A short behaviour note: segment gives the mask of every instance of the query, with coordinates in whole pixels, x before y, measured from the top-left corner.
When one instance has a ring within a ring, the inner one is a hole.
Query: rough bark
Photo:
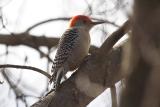
[[[160,1],[158,0],[133,0],[135,1],[134,8],[134,12],[132,22],[133,27],[132,28],[132,32],[131,37],[130,46],[127,46],[130,48],[129,52],[125,53],[128,57],[123,60],[127,60],[128,63],[125,69],[129,74],[127,81],[126,87],[124,90],[121,98],[120,107],[159,107],[160,105],[160,87],[159,83],[160,79],[159,77],[160,73],[160,25]],[[129,53],[129,55],[126,54]]]

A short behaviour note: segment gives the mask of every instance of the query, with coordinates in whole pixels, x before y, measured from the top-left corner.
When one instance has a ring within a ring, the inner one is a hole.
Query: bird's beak
[[[104,22],[106,21],[100,21],[98,22],[92,22],[93,27],[95,25],[106,23]]]

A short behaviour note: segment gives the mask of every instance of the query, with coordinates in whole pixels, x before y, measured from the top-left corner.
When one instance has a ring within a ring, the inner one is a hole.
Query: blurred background
[[[46,38],[46,42],[51,39],[56,41],[63,33],[68,27],[68,21],[72,16],[81,14],[89,16],[94,20],[106,20],[108,23],[96,26],[90,31],[91,37],[91,44],[94,46],[99,47],[110,34],[117,29],[127,20],[131,13],[132,4],[132,0],[0,0],[0,64],[6,64],[23,65],[32,66],[43,70],[49,73],[51,68],[52,62],[54,58],[55,53],[56,49],[56,45],[51,46],[45,45],[40,45],[34,42],[34,38],[42,37]],[[6,69],[1,69],[0,78],[0,107],[28,107],[34,103],[48,91],[48,79],[43,75],[33,71],[21,69],[8,68]],[[89,107],[97,107],[97,105],[100,107],[111,107],[111,99],[110,90],[106,88],[106,91],[99,96],[87,106]],[[34,47],[28,43],[20,43],[24,41],[18,41],[17,36],[20,38],[24,38],[27,36],[35,37],[30,41],[26,41],[29,42],[34,43]],[[119,93],[122,83],[117,83],[118,93]],[[14,38],[17,40],[15,44],[13,44]],[[11,38],[13,39],[6,39]]]

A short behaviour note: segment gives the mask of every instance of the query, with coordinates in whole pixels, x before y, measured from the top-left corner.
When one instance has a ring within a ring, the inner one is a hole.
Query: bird
[[[89,32],[92,27],[96,25],[104,23],[104,21],[93,22],[88,16],[82,15],[75,15],[77,16],[73,16],[70,20],[69,28],[66,30],[60,39],[58,45],[57,50],[53,63],[51,70],[52,76],[50,80],[51,84],[53,81],[53,89],[56,91],[59,86],[60,86],[62,78],[65,76],[68,71],[72,71],[79,67],[79,66],[87,55],[88,55],[91,39],[90,41],[90,36]]]

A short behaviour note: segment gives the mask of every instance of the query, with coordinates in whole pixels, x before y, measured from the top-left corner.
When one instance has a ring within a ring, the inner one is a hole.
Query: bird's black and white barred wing
[[[59,43],[56,55],[55,56],[54,62],[53,63],[51,73],[52,71],[52,78],[55,79],[58,71],[63,65],[71,53],[73,48],[74,48],[74,43],[75,45],[76,40],[78,37],[79,36],[78,29],[74,28],[73,28],[66,30],[64,34],[62,36],[59,42]]]

